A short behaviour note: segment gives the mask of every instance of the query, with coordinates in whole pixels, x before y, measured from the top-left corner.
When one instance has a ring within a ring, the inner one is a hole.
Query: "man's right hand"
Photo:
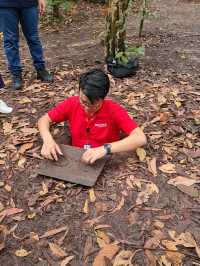
[[[45,13],[46,9],[46,1],[44,0],[39,0],[38,3],[39,7],[39,11],[41,16]]]
[[[41,150],[41,155],[47,159],[54,160],[58,161],[58,153],[59,155],[63,155],[63,154],[60,148],[56,142],[55,142],[53,138],[49,140],[44,142]]]

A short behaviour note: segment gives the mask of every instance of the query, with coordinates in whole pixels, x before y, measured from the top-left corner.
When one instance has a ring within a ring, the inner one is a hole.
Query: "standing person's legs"
[[[20,16],[20,21],[22,28],[22,30],[27,41],[29,48],[33,61],[33,63],[36,69],[44,69],[45,67],[45,63],[43,57],[43,52],[41,43],[39,38],[38,29],[38,10],[37,6],[33,6],[35,7],[25,8],[21,9]]]
[[[39,36],[38,29],[38,18],[39,14],[37,5],[30,8],[25,8],[21,9],[20,17],[20,21],[24,35],[27,41],[29,48],[33,61],[33,63],[38,74],[38,77],[44,81],[52,81],[53,77],[46,71],[45,66],[45,62],[43,56],[43,51]]]
[[[20,75],[22,70],[22,67],[20,62],[19,47],[19,26],[18,28],[19,20],[19,16],[18,9],[14,8],[0,8],[0,13],[1,21],[3,24],[2,28],[4,37],[4,47],[8,62],[8,68],[12,75]]]

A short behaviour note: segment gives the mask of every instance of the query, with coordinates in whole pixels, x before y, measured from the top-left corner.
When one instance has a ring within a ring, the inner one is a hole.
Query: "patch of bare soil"
[[[135,77],[123,80],[111,79],[112,86],[110,96],[122,103],[143,128],[148,138],[148,145],[142,149],[137,150],[137,154],[131,153],[114,156],[107,164],[97,183],[93,189],[36,176],[35,170],[40,160],[40,150],[41,144],[36,125],[37,119],[56,103],[68,96],[76,94],[78,89],[77,82],[79,74],[91,67],[104,67],[104,52],[99,40],[99,35],[104,29],[104,7],[80,2],[78,7],[73,12],[71,24],[57,28],[40,28],[48,66],[55,73],[55,83],[47,85],[36,81],[24,39],[21,44],[22,61],[24,66],[25,89],[16,93],[10,90],[10,81],[2,48],[0,52],[0,70],[7,84],[7,89],[0,92],[0,96],[14,107],[14,113],[8,116],[0,115],[0,255],[0,265],[5,266],[17,265],[24,266],[69,265],[73,266],[130,265],[138,266],[151,265],[198,265],[200,258],[200,212],[199,208],[200,196],[199,182],[200,147],[199,134],[200,130],[199,51],[199,41],[200,29],[198,23],[199,3],[188,1],[174,1],[154,0],[150,8],[157,13],[157,19],[146,23],[143,36],[143,42],[146,48],[146,55],[141,61],[141,68]],[[128,31],[128,39],[134,43],[137,39],[137,20],[130,16]],[[56,139],[63,140],[64,125],[53,126],[52,131]]]

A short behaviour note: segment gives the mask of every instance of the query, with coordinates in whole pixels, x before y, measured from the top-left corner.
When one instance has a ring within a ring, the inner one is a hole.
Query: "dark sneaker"
[[[19,75],[14,75],[12,76],[13,84],[12,86],[13,90],[17,90],[22,89],[23,85],[22,77],[19,73]]]
[[[37,70],[37,79],[39,79],[44,82],[53,82],[53,75],[49,73],[46,69],[40,69],[42,70]]]

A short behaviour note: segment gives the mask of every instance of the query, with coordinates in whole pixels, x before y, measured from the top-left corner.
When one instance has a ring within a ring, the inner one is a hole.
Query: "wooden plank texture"
[[[87,186],[92,186],[96,183],[97,179],[101,172],[105,164],[106,160],[102,159],[97,161],[92,165],[87,165],[81,161],[81,157],[84,151],[84,149],[79,148],[66,145],[59,145],[62,151],[64,156],[60,156],[58,161],[53,161],[44,159],[39,166],[38,170],[38,174],[58,179]]]

